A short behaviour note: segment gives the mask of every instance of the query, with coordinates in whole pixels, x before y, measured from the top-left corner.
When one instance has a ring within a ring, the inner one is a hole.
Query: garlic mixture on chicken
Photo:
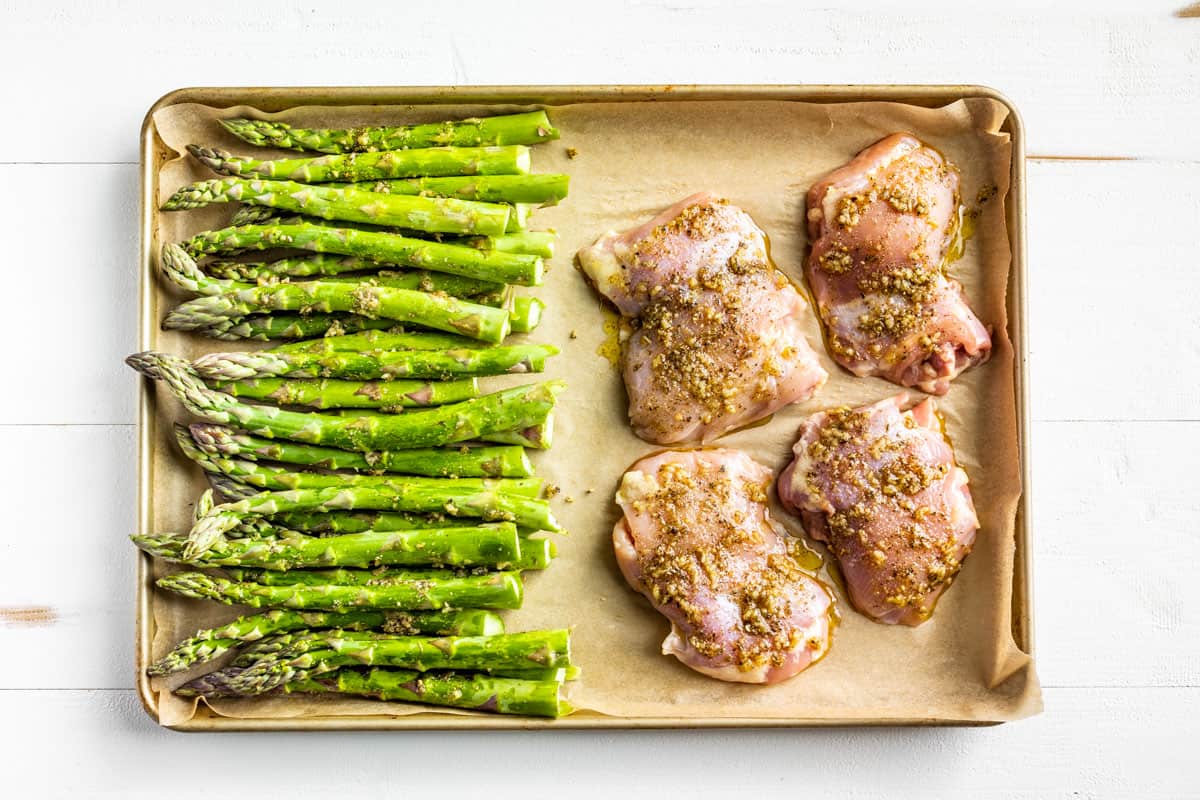
[[[909,395],[901,394],[872,405],[817,413],[802,423],[792,462],[783,472],[778,483],[779,498],[790,511],[799,512],[810,537],[827,543],[838,562],[853,606],[880,623],[918,625],[930,616],[939,597],[952,582],[973,545],[979,526],[965,471],[956,464],[953,450],[943,433],[932,398],[905,410]]]
[[[807,202],[807,220],[812,247],[805,271],[826,330],[831,357],[857,376],[876,375],[903,386],[913,386],[937,395],[947,393],[951,380],[966,369],[987,359],[991,346],[990,334],[967,304],[960,284],[945,274],[945,261],[959,224],[958,172],[941,154],[907,134],[894,134],[860,152],[852,161],[826,175],[810,189]]]
[[[634,318],[637,329],[622,348],[622,369],[629,399],[629,415],[635,434],[647,441],[664,444],[710,440],[766,416],[788,404],[809,399],[828,377],[805,337],[802,323],[809,309],[800,294],[769,262],[764,234],[742,209],[706,194],[696,194],[663,211],[647,223],[624,233],[610,232],[579,253],[581,266],[595,285],[626,317]]]
[[[715,449],[683,452],[669,451],[643,459],[625,473],[616,499],[625,514],[612,531],[616,558],[627,581],[673,623],[662,648],[692,669],[721,680],[748,683],[776,683],[797,674],[822,657],[829,649],[834,601],[824,584],[802,570],[794,557],[789,536],[770,518],[767,503],[772,472],[739,450]]]

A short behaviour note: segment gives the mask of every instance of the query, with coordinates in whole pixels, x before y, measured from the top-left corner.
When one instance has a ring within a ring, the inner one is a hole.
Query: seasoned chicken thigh
[[[792,461],[779,478],[778,493],[785,506],[800,513],[809,536],[827,543],[839,564],[851,601],[860,612],[882,623],[916,626],[928,619],[941,593],[950,585],[971,549],[979,526],[965,472],[956,464],[952,448],[942,432],[932,398],[904,411],[909,396],[903,393],[870,406],[816,413],[802,424]]]
[[[595,285],[637,328],[622,349],[622,369],[629,399],[629,415],[635,434],[648,441],[663,444],[709,440],[768,415],[785,405],[808,399],[827,378],[801,328],[807,310],[805,301],[769,261],[764,234],[743,210],[707,194],[696,194],[671,207],[643,225],[622,234],[610,232],[579,253],[581,266]]]
[[[876,375],[903,386],[914,386],[934,394],[946,394],[951,380],[967,368],[986,359],[991,349],[990,334],[965,302],[961,285],[945,275],[946,255],[959,229],[958,171],[937,152],[908,134],[894,134],[860,152],[853,160],[822,178],[808,191],[807,220],[812,248],[805,270],[826,330],[828,347],[833,358],[857,376]]]
[[[829,647],[832,624],[832,596],[822,583],[801,570],[789,546],[791,539],[769,516],[766,497],[773,473],[740,451],[727,449],[660,453],[637,462],[624,476],[616,500],[625,513],[613,530],[615,555],[626,580],[672,622],[672,630],[663,643],[663,653],[673,655],[692,669],[722,680],[747,683],[775,683],[795,675],[823,656]]]

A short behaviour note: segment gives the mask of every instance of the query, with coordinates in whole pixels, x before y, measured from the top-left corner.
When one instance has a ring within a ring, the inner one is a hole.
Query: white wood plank
[[[1200,393],[1194,391],[1200,368],[1200,318],[1195,301],[1200,295],[1200,270],[1196,269],[1195,223],[1200,217],[1200,163],[1138,162],[1072,162],[1046,161],[1028,163],[1029,287],[1032,407],[1034,419],[1200,419]]]
[[[135,526],[135,432],[133,426],[0,426],[0,452],[8,454],[0,474],[0,563],[5,567],[0,585],[0,654],[29,653],[32,658],[0,658],[0,688],[120,688],[132,686],[133,666],[135,549],[127,538]]]
[[[0,394],[0,419],[6,424],[78,423],[103,424],[134,422],[136,395],[134,373],[122,363],[123,357],[136,349],[138,322],[137,283],[138,177],[135,166],[76,165],[67,166],[0,165],[0,184],[11,189],[0,194],[0,215],[8,224],[5,254],[5,334],[22,345],[5,349],[6,374],[22,376],[23,392],[11,386]]]
[[[523,3],[518,15],[506,3],[406,3],[401,23],[387,0],[364,0],[348,15],[343,6],[302,7],[279,2],[257,4],[252,15],[236,0],[216,0],[200,5],[181,2],[11,4],[5,7],[0,72],[24,76],[37,63],[37,80],[9,80],[0,85],[0,100],[27,122],[0,129],[3,161],[136,161],[136,133],[144,110],[163,92],[187,85],[367,85],[583,83],[983,83],[1012,96],[1029,124],[1031,152],[1044,154],[1129,155],[1195,159],[1194,139],[1179,132],[1200,130],[1200,42],[1195,21],[1173,16],[1184,0],[1143,0],[1137,4],[1083,0],[1043,4],[964,4],[960,2],[889,3],[878,0],[799,3],[779,1],[738,4],[737,11],[713,2],[634,2],[565,6],[552,0]]]
[[[152,725],[132,692],[0,691],[6,787],[12,796],[61,797],[96,796],[205,798],[343,796],[382,792],[406,797],[525,798],[567,793],[574,798],[610,798],[615,788],[627,797],[750,797],[833,796],[854,800],[910,797],[1175,799],[1196,796],[1195,771],[1190,767],[1191,745],[1200,731],[1200,688],[1161,690],[1052,690],[1047,693],[1047,714],[994,728],[735,731],[653,731],[613,733],[427,733],[404,735],[357,733],[202,736],[176,734]]]
[[[1200,468],[1200,423],[1127,422],[1038,423],[1033,427],[1035,621],[1040,679],[1046,686],[1200,686],[1200,585],[1195,578],[1200,497],[1195,487]]]

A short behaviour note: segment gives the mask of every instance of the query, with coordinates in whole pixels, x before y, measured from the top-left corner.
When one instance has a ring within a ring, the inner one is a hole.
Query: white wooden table
[[[1200,255],[1200,19],[1187,18],[1187,0],[1018,0],[990,3],[870,0],[723,4],[710,0],[650,0],[622,3],[347,3],[153,2],[1,2],[0,7],[0,217],[5,227],[5,367],[0,387],[0,794],[8,797],[136,795],[227,797],[339,791],[422,796],[693,795],[888,797],[1200,797],[1200,580]],[[983,83],[1007,93],[1023,112],[1028,132],[1037,639],[1047,711],[1034,719],[993,728],[520,734],[181,735],[159,728],[144,715],[132,687],[134,471],[135,378],[120,360],[136,348],[135,267],[138,127],[145,108],[163,92],[184,85],[632,83]]]

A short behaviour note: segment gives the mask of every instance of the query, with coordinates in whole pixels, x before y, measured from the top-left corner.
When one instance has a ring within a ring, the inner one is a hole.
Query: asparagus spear
[[[393,350],[446,350],[466,348],[475,349],[488,347],[488,345],[465,337],[433,332],[406,332],[401,330],[388,332],[372,331],[326,337],[318,340],[294,342],[269,348],[266,352],[277,354],[290,353],[303,353],[329,355],[333,353]]]
[[[199,572],[183,572],[165,576],[157,581],[158,587],[197,599],[209,599],[231,605],[243,605],[255,608],[278,608],[332,610],[359,608],[402,610],[440,610],[450,608],[514,609],[521,607],[523,587],[519,571],[503,571],[478,575],[458,576],[451,572],[442,577],[423,578],[406,583],[397,582],[379,586],[319,585],[265,586],[261,584],[233,581]]]
[[[461,334],[491,343],[501,343],[510,331],[508,312],[442,295],[373,286],[366,284],[346,284],[327,282],[308,282],[255,287],[219,295],[196,298],[173,309],[162,322],[165,329],[205,332],[216,331],[224,335],[238,327],[244,317],[280,310],[307,313],[350,312],[358,315],[391,320],[389,327],[401,322]]]
[[[497,525],[386,532],[369,532],[322,538],[295,536],[278,539],[223,539],[197,558],[188,558],[181,537],[135,535],[131,538],[140,549],[165,560],[200,567],[244,566],[288,570],[325,566],[432,565],[459,566],[482,566],[508,568],[520,561],[521,545],[514,525],[503,523]]]
[[[492,635],[504,632],[503,621],[493,611],[471,610],[420,612],[357,610],[342,612],[312,611],[293,611],[277,609],[260,614],[240,617],[222,626],[200,630],[194,635],[180,642],[170,651],[147,668],[147,674],[154,676],[170,675],[216,659],[234,647],[287,631],[336,628],[346,630],[361,630],[376,629],[391,633],[407,635]]]
[[[233,563],[238,551],[235,547],[244,547],[258,553],[265,552],[262,548],[254,549],[255,539],[238,539],[236,545],[224,549],[214,562],[206,559],[196,566],[225,568],[232,579],[272,586],[289,585],[385,585],[396,582],[407,582],[446,574],[443,569],[422,571],[410,565],[384,566],[373,568],[314,568],[325,566],[320,564],[301,569],[289,568],[285,570],[271,564]],[[546,570],[557,555],[551,539],[520,537],[520,555],[503,568],[511,570]],[[332,536],[317,539],[294,533],[278,540],[265,540],[267,546],[286,546],[289,540],[296,540],[309,547],[309,540],[327,542],[336,548],[342,539],[357,537],[383,537],[391,534],[387,531],[366,531],[361,533]],[[181,537],[142,537],[147,545],[155,549],[154,555],[165,553],[162,557],[168,560],[181,561]],[[491,571],[491,565],[469,565],[471,575]],[[428,529],[418,528],[404,533],[420,532]],[[446,563],[442,566],[464,566]]]
[[[362,532],[368,530],[378,530],[383,531],[413,529],[421,527],[439,527],[445,524],[445,518],[440,515],[427,516],[398,512],[371,512],[336,511],[323,513],[313,512],[287,512],[270,516],[269,521],[286,529],[301,530],[314,535],[325,535]]]
[[[339,487],[359,487],[383,490],[397,489],[416,479],[394,475],[373,475],[290,471],[283,467],[259,464],[254,461],[227,457],[201,448],[184,426],[177,425],[175,429],[177,441],[185,454],[207,472],[224,475],[255,490],[285,491],[295,489],[319,489]],[[538,478],[527,477],[483,483],[476,477],[473,483],[456,485],[470,489],[477,486],[487,490],[494,488],[503,492],[526,497],[538,497],[544,482]],[[439,471],[436,466],[430,468],[413,465],[417,469]],[[434,451],[432,456],[435,460],[442,451]]]
[[[226,394],[208,389],[183,359],[165,354],[146,352],[129,356],[126,363],[147,377],[164,381],[190,412],[212,422],[232,425],[272,438],[276,437],[358,451],[372,451],[432,447],[472,440],[501,431],[526,429],[545,420],[553,407],[556,395],[566,386],[560,381],[516,387],[458,403],[417,410],[396,415],[376,414],[371,416],[343,417],[331,414],[293,412],[271,407],[247,405]]]
[[[220,495],[223,503],[238,501],[246,499],[258,494],[260,490],[254,487],[223,474],[206,471],[205,476],[214,490]],[[242,528],[240,521],[236,527]],[[286,535],[292,535],[296,532],[290,532]],[[196,557],[193,553],[191,557]]]
[[[348,273],[378,270],[386,266],[377,261],[365,258],[318,253],[310,255],[285,257],[271,261],[245,262],[230,260],[209,261],[204,266],[204,270],[214,277],[237,281],[256,281],[271,282],[284,277],[332,276]],[[423,289],[420,285],[407,288]]]
[[[576,665],[566,667],[523,669],[518,670],[496,669],[482,671],[486,674],[498,677],[506,677],[524,680],[543,680],[561,683],[578,679],[582,672],[581,668]]]
[[[497,250],[549,257],[553,255],[557,234],[553,231],[527,232],[528,220],[535,206],[526,203],[506,204],[510,210],[504,233],[497,236],[463,235],[449,235],[445,233],[328,219],[315,216],[285,212],[275,208],[250,205],[244,206],[230,218],[230,227],[246,225],[286,225],[307,224],[369,232],[391,233],[407,237],[472,247],[485,250]],[[355,189],[359,184],[348,183],[344,184],[324,184],[322,188],[342,188]]]
[[[331,568],[282,571],[256,568],[234,567],[223,570],[231,580],[243,582],[250,582],[265,586],[323,586],[328,585],[351,586],[382,586],[407,584],[423,580],[438,580],[451,577],[462,577],[472,574],[479,575],[489,573],[486,569],[411,568],[383,567],[368,569]]]
[[[216,172],[224,175],[292,181],[307,184],[318,184],[334,181],[357,182],[426,176],[497,175],[525,174],[529,172],[531,161],[529,148],[521,145],[474,147],[433,147],[409,150],[389,150],[366,153],[344,154],[270,160],[239,157],[222,150],[189,144],[187,149],[195,158]]]
[[[538,298],[524,295],[514,295],[509,308],[511,330],[515,333],[524,333],[532,331],[540,322],[546,304]]]
[[[531,476],[532,468],[522,448],[514,446],[405,450],[361,453],[258,437],[217,425],[195,422],[189,429],[191,439],[200,450],[213,456],[230,457],[238,456],[252,460],[262,459],[329,469],[349,469],[361,472],[397,472],[435,477],[496,477],[517,478]]]
[[[501,342],[509,331],[508,312],[438,294],[382,287],[361,283],[312,282],[263,286],[245,286],[204,276],[191,257],[176,245],[167,245],[163,251],[163,271],[176,285],[208,295],[172,309],[164,321],[164,327],[186,330],[209,329],[222,318],[233,318],[274,310],[309,312],[350,312],[369,317],[380,317],[462,334],[469,337],[495,343]],[[213,294],[217,288],[225,293]]]
[[[343,632],[314,632],[310,637],[324,647],[310,650],[288,659],[288,649],[250,666],[229,682],[231,687],[245,694],[260,694],[295,680],[311,678],[339,667],[355,665],[397,667],[422,671],[444,669],[519,669],[529,667],[570,666],[569,632],[565,630],[549,630],[481,637],[399,637],[383,634]]]
[[[281,210],[265,206],[245,205],[239,208],[230,219],[230,226],[254,224],[264,224],[272,221],[279,224],[310,221],[315,223],[318,218],[294,215],[289,218]],[[529,218],[537,206],[529,203],[506,203],[511,210],[505,229],[506,236],[527,231]],[[371,191],[371,183],[324,183],[326,188],[345,188]],[[527,252],[517,246],[510,246],[507,250],[515,252]],[[465,243],[470,237],[457,237],[457,243]],[[378,228],[402,233],[403,229],[389,228]],[[540,242],[544,240],[536,237],[530,242]],[[350,228],[351,223],[337,223]],[[323,221],[319,224],[335,224]],[[412,231],[404,235],[413,235]],[[491,237],[478,237],[486,239]]]
[[[237,137],[254,145],[288,149],[335,153],[367,152],[442,146],[472,146],[533,144],[558,138],[559,133],[551,124],[545,112],[540,110],[515,114],[403,126],[385,126],[342,129],[311,129],[294,127],[280,122],[239,118],[221,121],[223,126]]]
[[[528,226],[529,219],[535,209],[534,205],[526,203],[515,203],[510,205],[511,210],[506,227],[506,234],[510,235],[525,232]]]
[[[433,406],[456,402],[478,396],[478,381],[473,377],[459,380],[436,382],[413,380],[378,381],[314,380],[265,378],[213,382],[214,388],[238,397],[270,401],[282,405],[305,406],[317,409],[336,408],[373,408],[389,411],[397,411],[403,408]]]
[[[379,281],[385,280],[388,288],[401,288],[429,292],[440,292],[464,298],[495,290],[500,284],[490,281],[473,279],[447,273],[422,270],[389,271],[387,264],[364,258],[317,253],[312,255],[287,257],[268,262],[210,261],[204,265],[204,271],[215,277],[228,280],[267,283],[277,282],[280,278],[311,277],[329,278],[350,273],[371,273],[354,275],[352,279],[358,281],[372,277]]]
[[[360,257],[390,264],[453,274],[485,281],[523,285],[540,285],[544,269],[543,260],[535,255],[489,250],[410,237],[388,232],[354,229],[306,223],[270,224],[227,228],[199,233],[184,243],[184,249],[195,256],[242,250],[261,250],[282,247]]]
[[[252,497],[217,506],[191,529],[185,558],[196,558],[222,539],[224,531],[236,526],[244,515],[268,516],[288,511],[375,510],[427,513],[441,512],[453,517],[481,518],[487,521],[509,521],[525,528],[552,531],[560,530],[547,502],[519,494],[520,488],[510,488],[511,479],[447,478],[399,478],[370,485],[347,484],[325,488],[260,492]],[[366,481],[370,476],[358,476],[357,481]]]
[[[262,224],[277,217],[280,212],[276,209],[267,206],[247,205],[241,205],[230,218],[230,225],[234,226],[254,224]]]
[[[280,690],[285,693],[334,693],[368,697],[385,701],[399,701],[507,714],[556,718],[570,714],[574,710],[561,696],[561,683],[554,680],[535,680],[490,676],[477,673],[423,672],[377,668],[364,672],[353,669],[345,669],[284,684]],[[193,680],[175,690],[180,696],[214,698],[245,696],[230,684],[246,668],[228,667]]]
[[[301,491],[314,492],[331,490],[331,486],[324,489],[303,489],[279,491],[263,490],[251,484],[221,473],[206,472],[209,482],[223,497],[222,512],[195,523],[189,536],[184,557],[189,560],[197,560],[208,549],[227,538],[248,538],[241,534],[245,529],[246,517],[233,512],[224,513],[225,509],[236,504],[256,502],[269,495],[282,495],[286,492]],[[374,500],[384,488],[358,486],[352,488],[355,495],[361,498],[369,494],[373,505],[384,502]],[[277,528],[269,535],[260,535],[255,538],[285,538],[305,535],[298,531]],[[509,498],[500,500],[500,506],[520,505],[522,495],[514,494]],[[470,514],[450,514],[443,524],[454,524],[458,517],[471,518]],[[504,518],[495,514],[508,515],[506,511],[492,511],[490,521]],[[540,501],[532,501],[535,505],[529,513],[540,513]],[[533,525],[523,525],[522,530],[538,530]],[[290,476],[287,483],[301,482]],[[475,501],[483,502],[480,496],[474,496]],[[396,491],[395,487],[388,487],[386,491]]]
[[[482,441],[493,443],[519,446],[536,449],[549,449],[553,441],[553,412],[538,422],[528,426],[484,434],[478,437]],[[380,411],[349,408],[339,408],[330,412],[335,415],[344,418],[372,418],[378,416]]]
[[[358,183],[332,183],[327,185],[391,194],[437,196],[497,203],[501,202],[534,205],[555,205],[567,196],[570,176],[559,174],[511,175],[411,178],[373,181]]]
[[[276,377],[309,378],[330,378],[348,380],[390,380],[394,378],[448,380],[460,377],[542,372],[547,358],[559,351],[551,345],[523,344],[482,349],[349,351],[322,354],[301,352],[275,352],[255,351],[205,354],[192,363],[194,368],[206,380],[221,381]]]
[[[200,208],[211,204],[237,201],[296,212],[325,219],[443,233],[497,235],[504,234],[512,210],[509,206],[445,198],[395,195],[318,186],[283,180],[225,178],[197,182],[177,190],[162,206],[163,211]]]
[[[253,340],[268,341],[276,339],[300,339],[368,330],[386,330],[396,328],[397,322],[389,319],[375,319],[349,314],[316,314],[304,316],[300,315],[268,314],[229,318],[213,318],[207,327],[192,325],[194,317],[185,307],[169,313],[163,322],[163,329],[174,329],[180,324],[188,325],[188,329],[222,341]]]
[[[554,255],[557,235],[554,231],[522,231],[491,237],[460,237],[444,240],[448,243],[464,245],[478,249],[532,255],[548,259]]]
[[[417,479],[395,475],[354,475],[290,471],[285,468],[229,457],[229,451],[242,450],[232,437],[211,431],[218,426],[196,425],[200,433],[194,436],[191,429],[181,425],[175,425],[175,438],[185,455],[209,473],[222,474],[248,486],[282,491],[339,487],[396,488]],[[496,465],[473,460],[469,449],[462,449],[454,456],[450,450],[398,450],[388,459],[390,467],[408,467],[436,472],[451,468],[457,461],[479,470],[504,470]],[[311,445],[302,445],[252,438],[244,441],[246,451],[259,442],[264,452],[283,453],[340,465],[344,461],[366,468],[368,458],[378,458],[380,453],[356,453]],[[494,489],[520,497],[535,498],[541,493],[542,481],[539,477],[519,476],[500,481],[459,481],[455,486],[483,491]],[[508,471],[529,471],[527,462],[513,452],[518,447],[492,447],[501,462],[516,462]],[[434,463],[427,467],[414,463],[418,456]],[[473,480],[488,476],[454,476]],[[400,453],[416,453],[412,458]],[[429,477],[452,477],[448,475],[433,475]]]
[[[514,445],[536,449],[549,449],[553,441],[553,414],[548,414],[541,421],[527,426],[489,433],[480,437],[494,443]]]
[[[400,701],[470,709],[505,714],[557,718],[571,714],[575,710],[561,695],[561,683],[553,680],[526,680],[477,674],[437,673],[417,673],[412,671],[373,669],[365,673],[347,668],[318,678],[285,684],[284,692],[333,692],[374,698],[385,701]]]
[[[432,273],[421,271],[382,271],[363,276],[332,276],[323,278],[322,283],[348,283],[356,286],[365,285],[430,293],[435,292],[464,296],[495,291],[505,285],[443,273]],[[253,291],[255,284],[214,277],[205,273],[185,250],[177,245],[169,244],[164,246],[160,263],[164,277],[175,285],[188,291],[207,296],[221,295],[237,291]],[[260,285],[277,284],[277,279],[259,281]]]

